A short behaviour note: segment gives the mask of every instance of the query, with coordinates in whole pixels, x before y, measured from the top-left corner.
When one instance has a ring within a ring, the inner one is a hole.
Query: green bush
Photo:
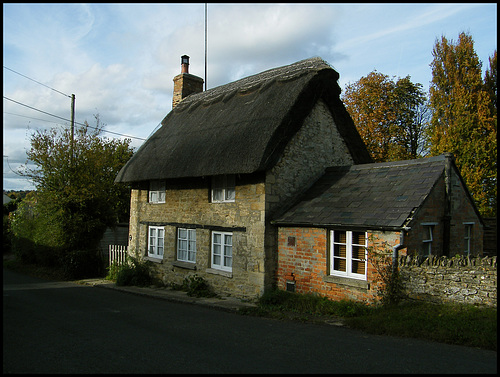
[[[104,264],[103,260],[99,254],[99,250],[91,249],[89,250],[82,250],[68,251],[64,254],[63,263],[63,269],[68,278],[73,279],[77,279],[97,277],[103,275],[104,268]]]
[[[149,266],[147,262],[141,262],[137,259],[132,257],[129,259],[129,263],[125,263],[119,267],[116,279],[116,286],[146,286],[151,285],[153,281],[149,273]]]
[[[111,265],[106,268],[108,272],[107,271],[106,279],[109,280],[114,281],[116,282],[118,274],[120,270],[121,264],[120,264],[115,261],[113,261]]]
[[[188,296],[201,297],[212,297],[217,296],[212,290],[207,281],[201,277],[197,275],[192,275],[185,277],[181,289],[187,292]]]

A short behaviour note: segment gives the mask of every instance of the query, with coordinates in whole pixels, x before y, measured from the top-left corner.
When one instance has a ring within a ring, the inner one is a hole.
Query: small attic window
[[[154,181],[150,181],[149,196],[149,202],[152,203],[165,203],[165,181],[155,180]]]
[[[211,199],[213,203],[230,202],[235,202],[235,175],[220,175],[212,177]]]

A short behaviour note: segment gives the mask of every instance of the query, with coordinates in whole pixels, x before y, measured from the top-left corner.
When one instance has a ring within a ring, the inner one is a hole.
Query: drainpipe
[[[410,229],[411,228],[405,227],[404,226],[401,230],[400,235],[400,240],[398,245],[393,246],[392,267],[392,271],[394,274],[398,267],[398,251],[403,248],[404,248],[404,232]]]

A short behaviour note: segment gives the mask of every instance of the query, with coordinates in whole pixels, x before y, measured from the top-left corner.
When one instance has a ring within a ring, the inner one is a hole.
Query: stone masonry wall
[[[457,256],[452,258],[442,257],[432,257],[428,258],[403,256],[399,258],[400,272],[404,282],[406,291],[410,298],[438,302],[448,302],[476,304],[497,307],[497,262],[496,257],[474,258],[469,258],[462,256]]]
[[[285,149],[282,157],[266,176],[266,249],[266,271],[270,271],[268,287],[275,282],[277,265],[278,233],[277,227],[270,224],[270,220],[279,212],[287,208],[294,200],[314,183],[324,172],[326,167],[333,166],[353,165],[353,160],[343,139],[338,131],[332,116],[325,103],[321,99],[306,118],[303,126],[292,139]]]
[[[130,231],[132,239],[129,243],[128,254],[151,261],[154,274],[166,284],[182,284],[185,277],[195,274],[207,280],[217,293],[247,299],[253,299],[263,294],[264,278],[264,187],[263,178],[256,176],[241,176],[236,178],[235,203],[210,203],[210,179],[196,178],[185,180],[166,181],[166,203],[148,203],[148,190],[137,188],[132,190],[131,204]],[[215,229],[233,232],[233,264],[231,273],[211,269],[211,232]],[[189,228],[196,228],[196,263],[177,262],[177,231],[178,227]],[[163,260],[156,260],[147,257],[148,233],[148,225],[161,226],[165,229],[164,250]]]

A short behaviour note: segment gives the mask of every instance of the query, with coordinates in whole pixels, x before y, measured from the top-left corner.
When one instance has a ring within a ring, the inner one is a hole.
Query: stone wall
[[[148,191],[145,187],[132,189],[131,202],[130,231],[131,239],[129,243],[128,253],[152,262],[153,273],[166,284],[181,284],[186,277],[195,274],[207,280],[217,294],[253,299],[263,294],[264,278],[264,213],[265,201],[263,177],[258,175],[241,175],[236,178],[235,201],[224,203],[211,203],[210,198],[211,178],[195,178],[166,181],[165,203],[148,203]],[[231,272],[220,271],[211,268],[211,234],[214,229],[233,233],[233,263]],[[177,228],[196,229],[196,263],[181,262],[177,261]],[[163,227],[165,231],[163,258],[157,260],[147,257],[148,229],[149,225]]]
[[[469,258],[461,256],[456,256],[452,258],[442,257],[432,257],[428,258],[405,256],[401,256],[399,260],[400,273],[405,283],[406,292],[410,298],[435,302],[449,302],[497,306],[497,262],[496,257],[474,258]]]

